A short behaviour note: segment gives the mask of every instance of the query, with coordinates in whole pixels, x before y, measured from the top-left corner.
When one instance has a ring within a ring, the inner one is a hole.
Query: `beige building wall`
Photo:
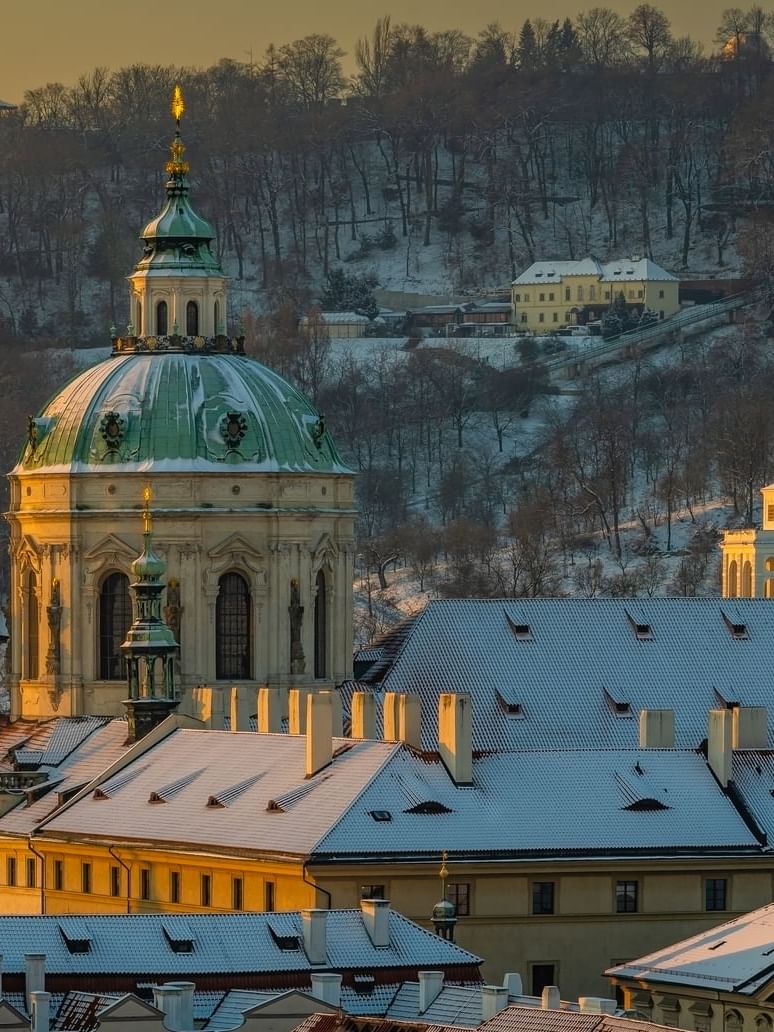
[[[130,566],[141,550],[142,530],[139,507],[144,485],[150,482],[154,495],[154,546],[167,562],[166,583],[179,582],[179,628],[181,648],[178,683],[183,696],[182,711],[192,712],[191,689],[200,684],[215,685],[215,611],[221,575],[235,570],[249,584],[252,606],[252,677],[247,686],[332,685],[351,676],[354,539],[353,485],[351,476],[324,474],[110,475],[109,470],[74,476],[27,473],[11,476],[11,590],[17,603],[11,609],[10,680],[12,719],[88,714],[119,715],[128,689],[123,681],[101,681],[98,664],[100,587],[113,571],[131,576]],[[314,679],[314,611],[318,572],[323,571],[326,589],[326,678]],[[299,582],[305,672],[291,674],[289,606],[292,580]],[[54,581],[58,581],[62,608],[59,674],[47,672],[47,654],[52,640],[45,613],[54,593]],[[29,572],[34,574],[38,627],[37,642],[28,638]],[[38,677],[30,678],[30,649],[36,650]]]
[[[755,597],[774,598],[774,484],[762,488],[762,522],[760,528],[748,528],[724,531],[721,547],[722,553],[721,573],[723,597]]]
[[[731,991],[724,992],[661,982],[651,982],[646,978],[636,982],[616,978],[611,981],[623,994],[625,1007],[638,1011],[654,1022],[695,1032],[769,1032],[774,1026],[774,1001],[768,998],[772,991],[772,981],[767,983],[752,996]]]
[[[513,320],[517,329],[538,333],[557,332],[560,328],[575,324],[577,320],[573,310],[588,305],[610,305],[619,292],[623,292],[628,304],[645,306],[656,312],[660,318],[667,318],[679,311],[679,282],[675,280],[606,282],[594,274],[558,276],[557,281],[537,284],[512,284]]]

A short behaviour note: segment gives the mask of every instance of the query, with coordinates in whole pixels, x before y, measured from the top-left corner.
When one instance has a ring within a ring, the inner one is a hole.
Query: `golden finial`
[[[150,534],[152,530],[152,518],[150,508],[150,504],[152,497],[152,491],[150,485],[146,485],[143,491],[143,499],[144,503],[143,514],[143,521],[144,533]]]
[[[444,883],[448,876],[448,870],[447,865],[448,853],[445,849],[442,853],[442,864],[441,868],[439,872],[439,876]]]
[[[173,91],[171,106],[171,113],[176,122],[179,130],[181,119],[185,111],[185,105],[182,90],[180,85],[176,84]]]

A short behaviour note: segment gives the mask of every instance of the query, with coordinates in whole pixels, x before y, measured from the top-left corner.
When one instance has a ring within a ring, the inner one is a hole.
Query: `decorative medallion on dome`
[[[229,450],[236,450],[246,435],[247,429],[247,420],[243,414],[236,412],[230,412],[221,420],[220,427],[220,432]]]
[[[100,433],[109,451],[117,451],[124,439],[126,427],[126,423],[119,413],[113,411],[109,411],[104,415],[100,421],[99,428]]]

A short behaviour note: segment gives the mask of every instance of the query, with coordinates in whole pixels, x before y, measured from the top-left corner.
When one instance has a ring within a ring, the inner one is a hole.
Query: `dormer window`
[[[646,641],[654,639],[652,628],[647,618],[642,611],[632,608],[625,608],[627,618],[635,632],[637,639]]]

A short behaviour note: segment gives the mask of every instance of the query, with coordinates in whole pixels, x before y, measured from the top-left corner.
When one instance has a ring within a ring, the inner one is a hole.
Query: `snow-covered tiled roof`
[[[609,969],[606,973],[611,977],[636,979],[646,983],[656,982],[700,987],[706,991],[717,990],[752,996],[774,976],[774,903],[632,961]]]
[[[703,757],[694,751],[659,750],[623,751],[616,750],[531,752],[480,756],[473,761],[473,786],[456,786],[440,761],[403,749],[382,769],[315,850],[315,856],[375,855],[383,856],[434,855],[447,848],[451,855],[563,855],[569,853],[657,853],[669,850],[699,850],[758,851],[758,842],[711,774]],[[389,813],[390,818],[375,819],[373,812]],[[426,809],[417,802],[434,804]]]
[[[420,995],[418,982],[406,982],[401,987],[386,1012],[387,1017],[401,1020],[429,1022],[434,1024],[460,1026],[474,1028],[481,1024],[482,1010],[482,1002],[480,986],[473,986],[444,985],[438,995],[426,1010],[420,1011]]]
[[[596,1032],[602,1019],[602,1015],[575,1011],[546,1009],[516,1006],[509,1006],[481,1025],[482,1032]]]
[[[323,966],[310,964],[303,949],[282,949],[270,932],[271,923],[281,918],[303,945],[303,927],[300,913],[198,913],[181,915],[195,938],[193,952],[175,952],[163,930],[170,917],[164,914],[85,915],[79,919],[89,928],[89,952],[70,952],[59,928],[62,918],[55,915],[0,915],[0,941],[3,945],[3,968],[8,974],[24,973],[24,953],[45,953],[47,973],[54,975],[84,974],[149,976],[155,984],[163,977],[201,974],[259,973],[263,975],[278,974],[277,985],[261,985],[268,990],[286,989],[288,972],[301,973],[327,969],[342,972],[434,967],[441,968],[469,968],[471,979],[476,977],[480,959],[457,945],[436,936],[393,910],[389,916],[390,945],[374,948],[358,909],[344,909],[327,911],[327,963]]]
[[[667,271],[648,258],[626,258],[602,263],[592,258],[588,257],[580,260],[552,261],[538,261],[533,263],[513,281],[513,285],[542,285],[561,282],[564,277],[596,275],[601,282],[609,282],[678,281],[677,277]]]
[[[224,994],[204,1026],[205,1032],[227,1032],[227,1030],[236,1029],[244,1023],[244,1016],[246,1012],[259,1005],[277,998],[280,992],[235,989]]]
[[[432,600],[418,616],[402,626],[393,646],[386,642],[383,660],[363,676],[372,685],[378,676],[381,690],[418,694],[422,702],[423,746],[432,750],[436,744],[438,695],[446,691],[469,692],[472,697],[474,749],[517,750],[567,748],[637,748],[639,713],[644,708],[673,708],[677,746],[696,749],[707,735],[707,711],[725,703],[768,707],[774,713],[774,682],[771,678],[771,642],[774,638],[774,607],[765,599],[724,600],[719,598],[562,599],[514,599]],[[644,622],[650,628],[648,635],[638,633],[636,624]],[[741,620],[745,634],[733,632]]]

